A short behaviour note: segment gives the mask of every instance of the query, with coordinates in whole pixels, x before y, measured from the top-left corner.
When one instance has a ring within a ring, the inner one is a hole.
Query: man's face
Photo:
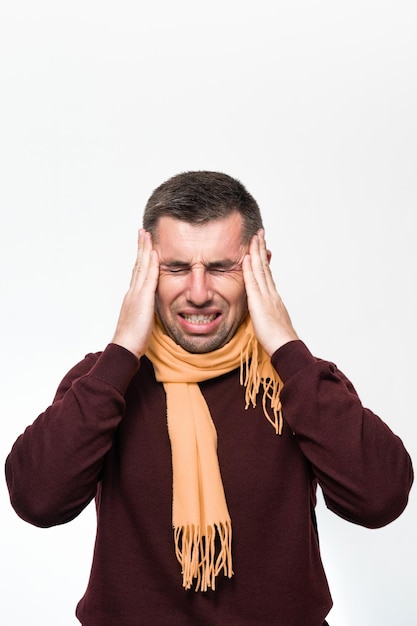
[[[241,264],[249,246],[242,242],[242,217],[236,212],[223,219],[215,220],[203,225],[195,225],[166,216],[160,218],[154,242],[154,248],[159,255],[160,273],[156,296],[156,311],[168,335],[178,344],[188,351],[194,353],[207,353],[223,346],[231,339],[247,313],[247,301]]]

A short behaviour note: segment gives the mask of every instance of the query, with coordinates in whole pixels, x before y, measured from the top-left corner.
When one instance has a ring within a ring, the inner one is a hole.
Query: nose
[[[207,304],[212,298],[212,291],[210,285],[210,277],[203,267],[193,267],[189,273],[188,278],[187,292],[186,294],[188,301],[192,304],[200,307]]]

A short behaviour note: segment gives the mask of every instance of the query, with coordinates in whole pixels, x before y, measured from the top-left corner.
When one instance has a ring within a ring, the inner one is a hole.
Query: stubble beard
[[[236,323],[229,327],[225,326],[220,327],[215,335],[210,336],[198,335],[187,335],[183,333],[179,327],[173,324],[169,324],[161,317],[160,313],[156,310],[159,319],[167,335],[177,344],[189,353],[196,354],[203,354],[215,351],[227,344],[231,339],[246,316],[247,312]]]

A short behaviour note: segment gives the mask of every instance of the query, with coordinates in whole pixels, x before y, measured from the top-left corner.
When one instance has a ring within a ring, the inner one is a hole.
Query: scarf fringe
[[[240,377],[240,384],[245,387],[245,410],[251,405],[256,408],[256,399],[262,384],[262,404],[264,415],[273,427],[278,435],[282,435],[283,424],[282,407],[280,399],[280,393],[283,387],[283,383],[277,373],[274,377],[264,375],[262,366],[265,361],[261,357],[258,343],[255,336],[252,336],[247,344],[245,349],[241,352]],[[272,411],[272,417],[268,411],[267,402],[269,398]]]
[[[182,569],[183,585],[184,589],[191,589],[194,579],[196,579],[195,591],[207,591],[209,587],[214,591],[216,577],[223,570],[224,575],[231,579],[233,574],[231,548],[232,533],[231,522],[229,521],[206,526],[203,530],[198,526],[192,524],[179,527],[174,529],[175,552]],[[216,543],[220,543],[218,554],[216,555]]]

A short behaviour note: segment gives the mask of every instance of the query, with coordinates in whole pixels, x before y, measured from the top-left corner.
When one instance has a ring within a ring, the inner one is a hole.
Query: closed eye
[[[235,264],[216,265],[212,266],[208,266],[207,270],[211,273],[218,274],[232,274],[238,272],[240,272],[242,269],[241,265],[237,263],[233,263]]]
[[[185,268],[169,268],[169,269],[165,271],[168,271],[173,274],[174,274],[185,272],[189,270]]]
[[[162,265],[161,263],[160,267],[160,271],[165,273],[172,274],[181,274],[190,271],[190,266],[188,265]]]

